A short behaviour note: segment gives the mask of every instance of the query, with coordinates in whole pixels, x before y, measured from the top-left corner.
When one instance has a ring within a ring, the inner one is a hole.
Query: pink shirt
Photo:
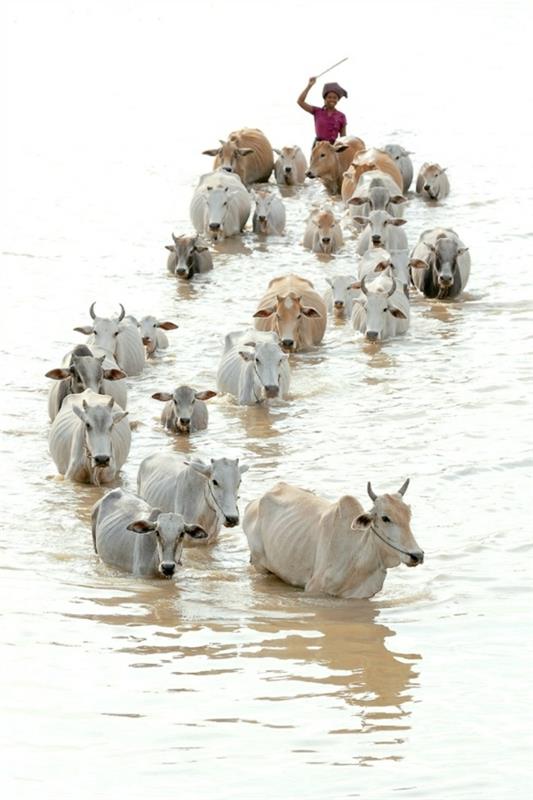
[[[327,140],[333,143],[337,138],[341,130],[347,123],[346,117],[342,112],[335,110],[330,113],[326,109],[312,106],[315,125],[316,138],[320,140]]]

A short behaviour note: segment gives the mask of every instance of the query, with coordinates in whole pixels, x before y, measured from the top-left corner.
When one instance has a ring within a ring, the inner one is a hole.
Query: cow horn
[[[394,278],[392,278],[392,286],[388,293],[387,292],[387,297],[391,297],[394,293],[396,290],[396,282]]]
[[[114,399],[115,398],[111,397],[107,405],[107,406],[110,410],[113,406],[114,404]]]
[[[172,233],[172,237],[175,244],[178,244],[178,240],[175,236],[174,233]]]
[[[403,496],[408,487],[410,480],[410,478],[407,478],[406,480],[400,489],[399,488],[398,494],[402,495]]]
[[[122,304],[120,302],[119,305],[121,309],[121,313],[117,321],[120,322],[124,319],[125,314],[125,310]]]
[[[95,301],[91,304],[89,311],[90,315],[93,320],[96,319],[96,316],[94,311]]]
[[[372,489],[370,480],[367,484],[367,491],[372,501],[374,501],[377,499],[377,495],[375,493]]]
[[[366,287],[365,278],[363,277],[361,281],[361,290],[367,297],[368,295],[368,291]]]

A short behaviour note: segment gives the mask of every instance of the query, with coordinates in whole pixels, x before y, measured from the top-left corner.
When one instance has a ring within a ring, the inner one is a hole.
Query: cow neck
[[[398,547],[385,537],[380,534],[374,524],[371,524],[370,529],[378,538],[390,547],[395,550],[410,557],[412,556],[409,552]]]

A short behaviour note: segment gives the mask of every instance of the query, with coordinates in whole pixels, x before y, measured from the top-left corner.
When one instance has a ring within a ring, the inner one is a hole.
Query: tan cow
[[[344,243],[342,231],[338,221],[331,209],[318,209],[312,212],[307,222],[303,240],[303,246],[317,253],[331,254],[337,251]]]
[[[370,598],[382,588],[386,575],[386,570],[403,563],[410,567],[423,563],[424,555],[410,529],[411,511],[402,499],[408,485],[409,478],[396,493],[377,496],[368,482],[368,493],[374,505],[367,513],[355,497],[345,495],[335,502],[331,502],[308,491],[282,482],[247,506],[243,518],[243,529],[247,537],[251,555],[251,563],[258,569],[273,573],[290,585],[304,588],[306,592],[327,594],[345,598]]]
[[[357,137],[341,137],[333,144],[327,141],[316,142],[312,150],[309,169],[306,174],[308,178],[320,178],[329,194],[340,194],[344,173],[357,154],[365,149],[365,143]]]
[[[449,180],[446,172],[446,168],[442,168],[438,163],[425,163],[421,167],[418,174],[416,184],[416,193],[426,199],[436,201],[444,198],[449,194],[450,188]]]
[[[323,338],[327,321],[327,308],[325,302],[315,289],[311,281],[292,274],[287,276],[277,277],[270,281],[267,291],[261,300],[254,316],[256,329],[264,331],[273,331],[277,333],[285,349],[294,351],[318,345]]]
[[[214,156],[213,170],[221,169],[227,172],[236,173],[241,179],[244,185],[248,185],[255,182],[267,182],[272,172],[274,164],[272,147],[263,133],[257,129],[244,128],[231,133],[226,141],[220,140],[221,147],[203,151],[203,154]]]
[[[357,153],[351,161],[342,180],[341,191],[342,198],[346,203],[351,198],[358,184],[361,175],[369,171],[378,170],[390,176],[394,181],[397,187],[397,194],[402,195],[403,180],[400,170],[393,158],[385,151],[374,148],[371,148]]]

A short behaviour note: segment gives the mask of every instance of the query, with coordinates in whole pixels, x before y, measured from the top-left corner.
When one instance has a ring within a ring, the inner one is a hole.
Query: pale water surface
[[[426,800],[524,798],[529,795],[530,723],[531,482],[532,228],[530,45],[531,3],[291,3],[199,2],[189,5],[159,2],[16,2],[9,9],[8,215],[3,224],[3,305],[2,478],[5,498],[1,541],[3,783],[6,797],[148,797],[164,791],[203,798],[422,798]],[[309,206],[326,198],[320,186],[310,182],[286,198],[287,235],[261,242],[250,232],[216,254],[215,271],[187,286],[167,276],[165,243],[175,234],[191,231],[187,208],[198,175],[211,167],[203,151],[240,126],[260,126],[275,146],[298,143],[308,151],[313,123],[293,102],[309,77],[345,55],[351,58],[330,76],[349,89],[347,128],[373,146],[395,141],[412,150],[415,172],[425,159],[447,165],[453,192],[442,205],[430,207],[413,196],[406,213],[410,246],[427,226],[452,225],[471,249],[473,275],[463,298],[447,304],[413,296],[411,329],[405,337],[371,347],[347,326],[330,320],[322,347],[293,357],[291,400],[244,409],[222,396],[209,401],[209,429],[186,440],[165,435],[159,424],[160,405],[149,396],[184,382],[213,389],[224,333],[249,324],[257,300],[272,277],[294,270],[325,290],[325,275],[353,270],[355,241],[345,221],[346,247],[333,259],[321,260],[300,246]],[[149,313],[178,322],[168,353],[130,383],[130,417],[139,423],[119,484],[134,491],[139,462],[156,449],[213,457],[238,456],[251,466],[242,483],[241,507],[282,478],[335,499],[348,491],[367,504],[366,481],[380,491],[396,490],[409,475],[414,534],[427,555],[423,567],[392,570],[376,598],[355,602],[308,596],[250,568],[244,532],[225,529],[213,549],[188,549],[175,582],[134,579],[102,564],[92,550],[89,509],[105,490],[60,480],[47,451],[46,373],[82,337],[71,329],[89,323],[88,306],[96,299],[99,312],[115,313],[119,302],[137,316]]]

